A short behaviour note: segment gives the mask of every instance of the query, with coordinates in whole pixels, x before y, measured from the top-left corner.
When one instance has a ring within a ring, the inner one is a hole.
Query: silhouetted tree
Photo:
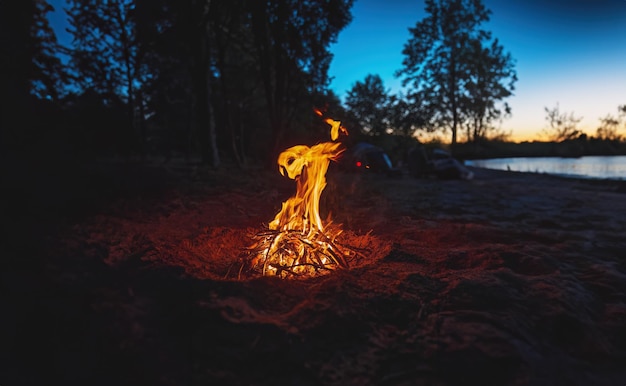
[[[336,41],[337,35],[351,20],[350,9],[354,0],[332,0],[321,2],[310,0],[270,0],[268,1],[250,1],[252,34],[254,38],[253,53],[264,90],[271,133],[273,153],[277,153],[281,148],[291,122],[299,109],[299,101],[307,100],[312,92],[322,90],[329,82],[327,72],[332,57],[328,46]]]
[[[488,21],[490,12],[480,0],[426,0],[426,13],[429,15],[410,29],[411,37],[404,47],[403,68],[397,72],[397,76],[404,76],[403,85],[410,84],[409,99],[416,99],[430,105],[434,127],[451,129],[453,145],[457,142],[457,130],[471,117],[483,126],[496,112],[494,103],[509,95],[514,79],[507,84],[502,84],[510,77],[514,77],[510,56],[504,55],[497,41],[490,44],[491,34],[480,28],[481,24]]]
[[[153,42],[146,58],[152,75],[148,86],[149,104],[155,112],[150,121],[171,124],[181,116],[156,107],[166,107],[168,101],[176,103],[180,110],[190,112],[189,124],[197,129],[188,130],[190,142],[199,142],[202,149],[208,149],[202,143],[210,143],[214,155],[218,153],[213,144],[229,149],[238,163],[245,166],[248,151],[267,158],[270,150],[278,151],[287,134],[294,134],[290,128],[303,126],[290,124],[310,119],[314,96],[324,92],[328,83],[327,71],[331,56],[328,46],[350,19],[349,7],[353,1],[335,0],[322,3],[311,1],[279,0],[266,1],[236,0],[228,2],[200,0],[175,1],[171,0],[137,0],[141,18],[139,32],[148,36],[144,39]]]
[[[409,137],[415,134],[417,130],[432,131],[432,125],[430,125],[430,118],[432,114],[429,109],[429,105],[418,99],[422,94],[412,94],[411,99],[402,94],[398,94],[390,96],[388,106],[388,113],[390,126],[394,134],[398,134]]]
[[[138,137],[142,145],[145,141],[145,133],[143,129],[143,101],[139,92],[147,76],[142,63],[144,51],[136,35],[135,0],[111,0],[103,2],[95,2],[87,0],[68,0],[69,7],[67,11],[73,41],[70,60],[75,83],[81,92],[91,89],[102,96],[104,103],[110,103],[119,98],[126,102],[128,123],[133,137]]]
[[[388,108],[390,97],[388,92],[385,88],[381,76],[368,74],[363,81],[357,81],[348,92],[346,98],[345,103],[351,114],[355,116],[363,130],[365,134],[374,135],[381,135],[385,134],[389,125]]]
[[[619,127],[621,123],[619,119],[607,113],[606,117],[600,118],[600,124],[596,131],[596,137],[597,139],[613,141],[622,139],[618,132]]]
[[[389,126],[391,131],[395,134],[400,134],[406,136],[410,136],[413,132],[415,127],[414,125],[414,121],[411,116],[411,109],[412,105],[401,95],[390,95],[388,101],[387,108],[389,119]]]
[[[596,138],[604,140],[615,141],[623,140],[625,136],[619,133],[620,128],[622,125],[626,126],[626,105],[620,105],[617,110],[619,115],[615,116],[608,114],[604,118],[600,118],[600,124],[596,131]]]
[[[190,20],[198,16],[193,14],[191,1],[157,0],[136,0],[136,10],[135,14],[137,39],[146,48],[143,60],[149,76],[141,89],[145,99],[147,122],[150,132],[148,136],[151,150],[170,157],[174,151],[179,151],[189,156],[204,147],[199,142],[198,130],[208,129],[208,123],[198,123],[198,117],[203,115],[197,113],[199,107],[194,91],[198,91],[198,87],[194,88],[193,73],[195,59],[192,45],[196,38],[193,35],[199,32],[197,26]],[[210,148],[207,144],[204,148],[205,162],[210,162]]]
[[[149,139],[170,146],[185,147],[189,152],[199,150],[204,160],[218,166],[222,149],[229,149],[238,163],[244,167],[248,152],[263,158],[282,149],[283,142],[307,131],[317,96],[325,94],[328,84],[328,70],[331,54],[328,48],[343,27],[350,21],[352,0],[329,0],[322,3],[316,1],[276,0],[261,1],[251,0],[216,1],[204,0],[113,0],[88,6],[88,0],[70,0],[70,20],[75,38],[71,61],[76,71],[76,80],[82,90],[90,89],[101,95],[105,103],[115,104],[118,99],[128,102],[130,110],[146,119],[150,132]]]
[[[473,141],[485,138],[490,131],[496,133],[492,122],[511,114],[511,107],[505,102],[497,103],[512,95],[517,78],[512,57],[509,53],[505,53],[503,48],[495,38],[490,45],[484,45],[478,40],[472,40],[469,45],[469,51],[467,57],[470,64],[470,71],[468,80],[464,87],[466,91],[462,97],[463,110],[467,119],[465,123],[467,130],[467,141]]]
[[[22,1],[16,2],[0,1],[0,50],[2,50],[0,57],[0,95],[2,99],[0,106],[0,145],[2,149],[1,156],[6,156],[22,133],[24,125],[28,126],[28,120],[32,117],[28,110],[32,76],[31,71],[33,54],[32,30],[36,8],[36,1]],[[19,122],[20,126],[15,125]]]
[[[33,67],[31,78],[31,94],[40,99],[46,99],[58,101],[60,95],[65,92],[64,88],[66,81],[65,70],[59,58],[59,49],[55,33],[50,26],[48,21],[47,14],[55,9],[43,0],[36,0],[35,3],[36,8],[31,29],[33,56],[31,66]]]
[[[258,143],[254,136],[261,134],[250,129],[254,121],[249,119],[251,116],[266,115],[258,101],[264,97],[262,83],[255,70],[256,66],[255,58],[252,54],[253,40],[251,36],[250,15],[246,8],[247,0],[235,0],[227,2],[213,2],[211,20],[215,51],[216,89],[221,97],[217,99],[218,108],[220,112],[220,124],[225,142],[230,149],[239,167],[246,167],[248,163],[249,151]]]
[[[624,135],[621,136],[622,140],[626,140],[626,104],[622,105],[617,106],[617,119],[621,122],[624,129]]]
[[[60,93],[63,89],[63,69],[57,56],[57,43],[56,38],[48,23],[47,14],[53,9],[45,0],[26,0],[17,2],[0,2],[0,51],[0,95],[2,102],[0,106],[0,145],[8,150],[20,152],[24,151],[24,147],[31,147],[45,125],[51,125],[48,114],[54,109]],[[50,127],[44,127],[47,133],[53,132]]]
[[[549,127],[544,129],[544,133],[553,141],[561,141],[574,139],[581,135],[581,131],[577,127],[583,117],[575,117],[573,112],[567,113],[561,113],[558,102],[555,108],[550,109],[546,107],[544,108],[546,115],[545,119],[548,121]]]
[[[191,74],[195,120],[202,157],[205,162],[211,161],[213,167],[219,167],[221,162],[217,145],[217,139],[214,110],[212,101],[213,93],[213,68],[214,62],[212,48],[210,18],[212,0],[190,0],[189,17],[187,21],[191,29],[190,41],[191,45]]]

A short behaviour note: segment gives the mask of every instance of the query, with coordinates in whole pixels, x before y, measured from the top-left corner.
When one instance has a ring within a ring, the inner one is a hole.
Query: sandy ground
[[[37,225],[19,226],[12,236],[34,229],[33,238],[15,251],[2,273],[1,385],[59,384],[102,385],[275,385],[279,384],[378,385],[626,385],[626,188],[622,182],[567,180],[549,176],[474,169],[475,178],[471,181],[403,178],[347,174],[331,168],[322,206],[345,230],[340,240],[363,251],[366,257],[353,261],[351,269],[304,280],[233,276],[252,235],[271,219],[295,189],[293,182],[271,172],[226,170],[210,171],[178,163],[159,167],[115,169],[115,177],[97,189],[74,192],[60,209],[41,207]],[[59,215],[73,205],[81,208],[68,216]]]

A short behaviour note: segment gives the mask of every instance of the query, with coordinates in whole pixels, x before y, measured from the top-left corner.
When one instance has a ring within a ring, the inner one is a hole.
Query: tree
[[[608,113],[604,118],[600,118],[600,124],[596,131],[596,138],[604,140],[615,141],[619,141],[624,138],[619,132],[620,127],[622,124],[626,125],[626,105],[619,105],[618,108],[618,115],[614,116]]]
[[[346,98],[345,103],[349,111],[358,121],[364,132],[371,135],[381,135],[385,134],[389,126],[388,111],[388,105],[390,98],[387,91],[380,76],[368,74],[363,81],[357,81],[348,92]]]
[[[205,162],[218,166],[223,149],[230,149],[239,165],[245,165],[248,151],[255,156],[269,159],[270,153],[281,150],[290,135],[302,134],[304,125],[291,125],[309,120],[316,95],[323,95],[328,85],[328,67],[332,56],[328,48],[343,27],[350,21],[352,0],[328,0],[321,3],[316,1],[276,0],[261,1],[245,0],[220,1],[200,0],[114,0],[93,3],[87,0],[69,0],[75,39],[72,62],[80,89],[96,91],[108,104],[120,100],[134,106],[134,113],[145,119],[151,141],[175,145],[177,149],[185,148],[189,154],[199,150]],[[129,75],[135,75],[134,82],[128,83]],[[118,8],[123,18],[115,19]]]
[[[254,39],[251,51],[255,57],[256,67],[263,86],[269,124],[271,131],[272,153],[276,153],[282,148],[290,123],[299,110],[299,101],[306,100],[312,93],[320,91],[326,87],[329,81],[327,73],[332,56],[328,48],[331,43],[335,42],[338,34],[351,20],[350,9],[354,0],[331,0],[322,2],[311,0],[270,0],[268,1],[252,1],[245,3],[251,6],[251,33]],[[306,110],[310,113],[310,105]]]
[[[191,34],[191,56],[192,60],[191,73],[197,129],[201,150],[202,157],[205,162],[211,160],[213,167],[218,167],[221,163],[218,151],[213,102],[213,84],[212,67],[214,63],[210,33],[211,29],[209,20],[212,0],[190,0],[190,17],[188,21],[192,27]]]
[[[117,98],[125,101],[127,108],[127,121],[133,137],[139,137],[142,146],[146,138],[143,126],[143,99],[139,91],[146,80],[147,74],[142,62],[145,51],[137,39],[135,4],[135,0],[112,0],[101,2],[96,2],[85,0],[68,0],[69,7],[67,11],[70,27],[70,32],[74,37],[70,63],[72,67],[74,79],[81,92],[91,89],[102,96],[104,103],[114,103]]]
[[[143,8],[156,14],[154,28],[150,31],[149,19],[144,23],[148,34],[157,37],[150,61],[154,63],[155,78],[150,88],[154,96],[153,101],[161,103],[170,97],[164,92],[174,78],[180,83],[179,92],[189,88],[197,138],[201,144],[205,141],[204,120],[211,127],[210,142],[225,146],[229,147],[237,162],[243,166],[246,162],[246,153],[253,147],[265,157],[282,149],[291,127],[300,128],[290,122],[311,115],[312,95],[325,89],[328,83],[328,67],[331,56],[327,46],[335,40],[339,31],[349,22],[352,0],[333,0],[324,2],[287,0],[256,1],[246,0],[223,1],[189,0],[185,1],[161,0],[155,2],[140,0]],[[184,91],[177,100],[183,102]],[[207,98],[211,105],[204,104]]]
[[[55,9],[43,0],[34,0],[36,10],[35,10],[31,32],[33,47],[32,69],[30,83],[31,83],[30,90],[31,94],[40,99],[46,99],[58,101],[59,97],[64,91],[64,85],[66,81],[65,72],[62,63],[58,56],[59,50],[55,33],[50,26],[47,18],[47,14]]]
[[[63,70],[60,60],[56,57],[58,48],[56,38],[47,20],[47,13],[53,9],[45,0],[29,0],[16,2],[0,2],[0,35],[2,40],[0,44],[0,100],[0,141],[1,153],[17,151],[22,152],[24,148],[17,150],[16,145],[21,145],[32,148],[33,140],[37,140],[43,126],[50,134],[50,112],[56,108],[56,103],[63,88]]]
[[[575,117],[573,112],[567,113],[561,113],[558,102],[555,108],[550,109],[546,107],[544,108],[546,115],[545,119],[548,121],[549,127],[544,129],[544,133],[553,141],[559,142],[572,139],[579,137],[582,133],[577,127],[583,117]]]
[[[611,141],[620,140],[621,136],[618,134],[618,130],[621,123],[619,119],[607,113],[606,117],[600,118],[600,124],[596,131],[596,138],[603,140],[607,140]]]
[[[475,141],[486,137],[488,132],[498,135],[492,122],[500,119],[511,114],[511,108],[506,102],[499,104],[502,100],[512,95],[517,78],[511,55],[504,52],[504,48],[500,44],[496,38],[490,45],[483,45],[479,40],[473,40],[469,46],[468,58],[472,72],[469,74],[469,78],[465,86],[466,92],[462,98],[463,109],[467,118],[465,123],[468,141]]]
[[[151,131],[152,146],[161,153],[169,157],[173,151],[180,151],[188,156],[199,152],[205,163],[212,163],[211,146],[208,141],[215,136],[205,134],[211,130],[210,114],[205,114],[209,99],[209,93],[202,90],[209,86],[208,80],[212,79],[208,73],[211,69],[195,64],[207,60],[198,57],[206,50],[198,48],[198,34],[207,35],[206,23],[208,19],[203,9],[198,9],[197,3],[191,1],[159,0],[136,0],[136,22],[137,40],[146,47],[143,61],[150,76],[143,85],[142,92],[145,96],[148,121]],[[207,82],[199,78],[205,77]]]
[[[267,106],[262,103],[267,94],[258,71],[258,57],[255,53],[254,44],[255,40],[252,33],[250,18],[250,3],[245,0],[235,0],[226,2],[214,2],[212,9],[211,20],[215,51],[215,70],[217,74],[216,89],[220,96],[217,107],[220,112],[219,120],[223,135],[239,167],[247,167],[249,154],[258,149],[260,144],[267,140],[269,136],[267,130],[262,130],[256,117],[262,116],[261,121],[269,123],[267,117]]]
[[[28,108],[32,75],[31,71],[32,66],[33,52],[32,36],[33,16],[36,10],[35,1],[26,1],[12,2],[0,1],[0,50],[2,50],[0,57],[0,95],[2,99],[0,106],[0,137],[1,157],[3,158],[12,151],[15,144],[23,134],[23,127],[16,127],[15,122],[20,122],[22,126],[28,125],[32,115]]]
[[[438,128],[451,130],[452,135],[451,142],[456,144],[458,129],[469,120],[474,119],[477,132],[482,130],[486,123],[500,115],[499,110],[495,108],[495,103],[510,95],[515,78],[511,57],[504,53],[500,45],[495,41],[490,44],[492,34],[480,28],[481,24],[489,20],[490,11],[486,9],[480,0],[426,0],[426,13],[429,15],[410,29],[411,37],[404,47],[403,68],[397,72],[397,76],[404,76],[403,85],[411,84],[409,97],[428,103],[432,112],[433,124]]]
[[[394,134],[400,134],[408,137],[415,135],[418,130],[422,130],[428,132],[432,132],[433,128],[431,121],[433,114],[428,103],[426,103],[420,98],[424,95],[420,93],[414,93],[407,95],[400,93],[399,94],[390,96],[389,105],[390,124]]]

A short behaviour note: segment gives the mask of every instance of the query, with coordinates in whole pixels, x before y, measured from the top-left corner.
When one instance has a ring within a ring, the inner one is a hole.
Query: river
[[[586,156],[575,158],[545,157],[522,157],[476,160],[469,160],[464,163],[469,166],[500,170],[507,170],[523,172],[527,172],[544,173],[568,177],[602,179],[626,180],[626,156]]]

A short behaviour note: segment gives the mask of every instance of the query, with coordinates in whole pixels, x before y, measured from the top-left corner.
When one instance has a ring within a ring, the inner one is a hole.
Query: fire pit
[[[330,162],[338,159],[344,151],[341,142],[336,142],[341,132],[347,136],[347,131],[339,122],[326,117],[325,122],[331,126],[331,142],[325,142],[312,146],[298,145],[287,149],[280,154],[277,161],[280,173],[296,181],[296,194],[284,202],[280,211],[265,229],[252,236],[255,241],[254,245],[249,248],[239,273],[258,274],[284,278],[307,277],[324,274],[336,269],[347,269],[349,262],[360,254],[356,250],[340,243],[338,239],[342,232],[341,226],[330,221],[322,222],[319,211],[320,196],[326,185],[326,175]],[[318,115],[322,115],[321,111],[315,110]]]

